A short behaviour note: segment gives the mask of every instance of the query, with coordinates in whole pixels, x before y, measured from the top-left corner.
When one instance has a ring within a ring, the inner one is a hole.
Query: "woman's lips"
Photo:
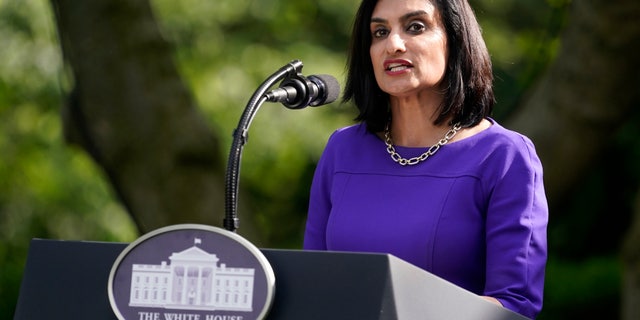
[[[412,65],[409,61],[403,60],[387,60],[384,64],[385,71],[389,74],[395,74],[402,73],[409,70],[411,67],[412,69]]]

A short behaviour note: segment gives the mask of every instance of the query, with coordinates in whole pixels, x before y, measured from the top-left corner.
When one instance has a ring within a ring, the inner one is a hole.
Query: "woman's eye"
[[[422,23],[414,22],[416,23],[412,23],[408,26],[407,30],[412,33],[419,33],[425,30],[426,27]]]
[[[388,33],[389,32],[385,29],[380,28],[373,31],[373,37],[376,38],[381,38],[387,35]]]

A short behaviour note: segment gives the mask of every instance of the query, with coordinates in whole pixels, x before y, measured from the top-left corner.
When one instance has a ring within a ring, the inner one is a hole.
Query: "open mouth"
[[[385,69],[390,72],[398,72],[406,70],[410,68],[412,66],[411,65],[405,62],[393,62],[386,64]]]

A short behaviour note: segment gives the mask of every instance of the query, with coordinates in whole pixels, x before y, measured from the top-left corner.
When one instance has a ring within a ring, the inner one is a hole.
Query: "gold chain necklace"
[[[425,152],[419,156],[408,159],[404,158],[398,153],[396,151],[392,143],[390,131],[390,121],[385,127],[384,134],[387,153],[388,152],[393,160],[403,166],[408,165],[414,165],[419,163],[434,155],[440,148],[442,146],[450,141],[458,132],[461,128],[460,123],[456,123],[437,143],[432,146]]]

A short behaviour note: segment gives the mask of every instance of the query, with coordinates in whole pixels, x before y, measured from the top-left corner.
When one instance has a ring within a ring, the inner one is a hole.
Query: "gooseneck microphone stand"
[[[238,187],[242,150],[248,139],[248,129],[259,108],[268,99],[265,95],[269,89],[277,82],[288,77],[293,77],[300,73],[303,66],[302,62],[298,60],[294,60],[281,68],[265,80],[254,93],[247,104],[236,128],[233,133],[233,140],[228,161],[225,182],[225,217],[223,221],[224,229],[235,232],[239,226],[239,220],[237,216],[237,209]]]

